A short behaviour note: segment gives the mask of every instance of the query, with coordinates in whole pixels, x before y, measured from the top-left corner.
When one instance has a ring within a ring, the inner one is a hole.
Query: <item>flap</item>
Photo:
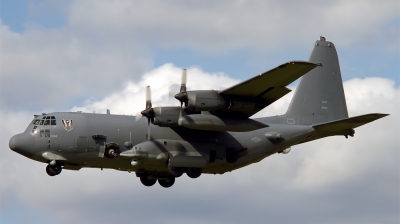
[[[376,120],[389,115],[390,114],[383,114],[376,113],[372,114],[369,114],[353,117],[325,123],[320,124],[312,126],[314,129],[322,131],[335,131],[349,129],[357,128],[358,127]]]

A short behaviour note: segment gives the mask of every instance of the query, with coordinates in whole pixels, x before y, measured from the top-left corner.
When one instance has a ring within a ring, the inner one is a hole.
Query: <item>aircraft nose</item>
[[[34,153],[35,142],[34,137],[29,134],[27,134],[21,133],[23,134],[19,134],[15,135],[10,139],[9,144],[10,149],[18,153],[28,157],[31,157]]]

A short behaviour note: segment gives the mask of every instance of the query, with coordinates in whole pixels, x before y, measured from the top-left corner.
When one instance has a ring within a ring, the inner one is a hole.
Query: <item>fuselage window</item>
[[[45,130],[40,130],[40,137],[50,137],[50,129],[43,129]]]

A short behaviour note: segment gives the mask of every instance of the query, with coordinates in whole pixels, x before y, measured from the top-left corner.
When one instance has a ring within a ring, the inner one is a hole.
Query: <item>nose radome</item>
[[[9,144],[10,149],[16,152],[28,157],[32,156],[34,152],[35,142],[33,136],[32,136],[29,134],[21,133],[23,134],[19,134],[15,135],[10,139]]]

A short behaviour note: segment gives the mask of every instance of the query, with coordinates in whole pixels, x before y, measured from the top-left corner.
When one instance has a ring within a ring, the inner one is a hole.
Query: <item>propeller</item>
[[[140,112],[143,116],[147,117],[148,121],[148,132],[147,137],[149,141],[151,139],[150,132],[150,122],[154,123],[154,115],[155,115],[154,111],[152,107],[151,98],[151,93],[150,86],[147,86],[146,89],[146,106],[145,110],[144,110]]]
[[[181,102],[181,109],[184,102],[185,103],[185,107],[189,106],[188,105],[188,97],[186,89],[187,74],[186,73],[187,70],[185,69],[183,69],[181,83],[180,92],[175,95],[174,97]]]

